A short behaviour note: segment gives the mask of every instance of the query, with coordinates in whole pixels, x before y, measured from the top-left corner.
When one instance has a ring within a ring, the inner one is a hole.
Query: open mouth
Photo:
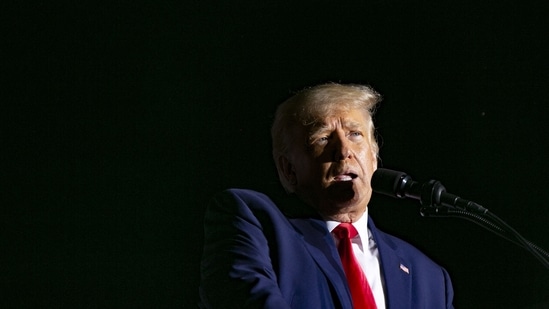
[[[334,176],[333,181],[338,182],[352,181],[354,179],[358,177],[359,176],[353,173],[344,173],[346,174],[342,174]]]

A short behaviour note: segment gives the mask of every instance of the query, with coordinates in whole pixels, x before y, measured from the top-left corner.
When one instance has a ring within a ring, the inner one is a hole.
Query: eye
[[[357,140],[362,138],[363,136],[362,132],[360,131],[351,131],[349,134],[349,138],[353,140]]]
[[[327,144],[329,142],[330,136],[329,134],[315,134],[309,137],[309,139],[308,144],[311,146],[323,146]]]
[[[327,136],[322,136],[318,138],[317,138],[314,143],[316,144],[323,145],[327,143],[329,139],[329,137]]]

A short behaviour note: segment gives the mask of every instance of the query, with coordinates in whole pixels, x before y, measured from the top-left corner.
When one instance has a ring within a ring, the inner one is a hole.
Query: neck
[[[366,210],[365,206],[364,208],[358,209],[342,209],[336,213],[320,213],[324,220],[326,220],[335,221],[345,223],[352,223],[357,221],[365,214]]]

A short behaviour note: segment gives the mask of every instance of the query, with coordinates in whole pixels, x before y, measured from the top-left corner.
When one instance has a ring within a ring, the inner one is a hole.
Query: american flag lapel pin
[[[404,272],[407,274],[409,274],[409,269],[407,267],[402,264],[400,264],[399,268]]]

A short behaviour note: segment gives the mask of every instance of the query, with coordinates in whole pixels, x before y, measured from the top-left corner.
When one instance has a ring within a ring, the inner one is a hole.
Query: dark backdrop
[[[549,72],[546,20],[549,12],[540,1],[319,1],[284,4],[279,1],[200,1],[145,3],[123,1],[87,3],[20,3],[3,10],[2,27],[9,33],[2,45],[2,164],[2,182],[0,278],[1,307],[196,307],[203,211],[211,194],[228,187],[268,188],[277,182],[270,156],[269,128],[275,106],[296,90],[324,81],[369,83],[385,96],[376,118],[384,167],[406,171],[417,180],[439,179],[450,192],[483,204],[539,246],[549,248],[547,229],[549,214],[546,203],[548,86]],[[410,241],[448,269],[454,281],[457,308],[532,308],[549,304],[549,273],[529,253],[466,221],[420,217],[417,203],[375,196],[370,210],[380,228]]]

